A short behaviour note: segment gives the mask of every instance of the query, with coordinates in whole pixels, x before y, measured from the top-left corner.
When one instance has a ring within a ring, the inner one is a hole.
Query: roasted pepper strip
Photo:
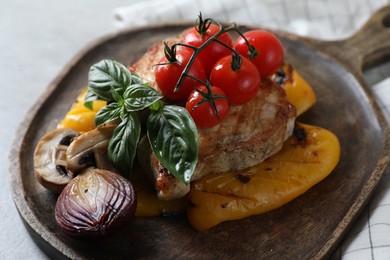
[[[297,117],[305,112],[316,103],[316,95],[311,87],[304,78],[300,75],[298,71],[293,68],[290,64],[285,64],[281,67],[284,74],[283,81],[281,85],[286,91],[287,98],[291,104],[292,104],[296,107]]]
[[[57,127],[60,128],[70,128],[76,130],[80,132],[87,132],[94,129],[95,127],[94,123],[94,119],[96,114],[100,109],[106,105],[106,101],[94,101],[92,111],[84,106],[84,97],[88,89],[85,89],[77,98],[76,102],[72,106],[71,108],[65,116],[60,122]]]
[[[318,127],[300,124],[298,132],[286,141],[282,150],[259,165],[240,172],[231,172],[209,175],[192,183],[191,190],[189,194],[189,206],[187,211],[189,222],[195,229],[200,231],[208,229],[223,221],[241,219],[249,216],[256,215],[278,208],[302,194],[330,174],[336,166],[340,157],[340,145],[336,136],[328,130]]]

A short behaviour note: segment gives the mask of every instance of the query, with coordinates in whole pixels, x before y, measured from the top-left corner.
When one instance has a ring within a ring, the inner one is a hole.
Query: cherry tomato
[[[178,91],[176,93],[174,90],[177,83],[185,67],[191,58],[192,52],[187,50],[178,50],[176,53],[177,62],[172,63],[168,63],[168,59],[164,56],[154,68],[155,78],[158,88],[163,95],[168,99],[177,101],[186,99],[194,88],[195,87],[201,85],[201,83],[189,77],[185,77]],[[205,82],[206,76],[202,63],[195,59],[189,71],[190,75],[199,79]]]
[[[229,104],[227,99],[224,97],[225,93],[219,88],[214,86],[210,86],[211,92],[210,94],[206,86],[202,85],[195,90],[191,93],[186,104],[186,108],[192,117],[197,126],[203,128],[211,128],[217,125],[227,116],[229,109]],[[216,109],[218,113],[218,118],[212,105],[210,101],[204,98],[199,91],[205,93],[209,96],[212,95],[214,100]]]
[[[276,72],[281,65],[283,61],[283,49],[281,43],[275,35],[267,31],[261,30],[252,30],[244,33],[245,38],[249,41],[249,43],[255,47],[258,53],[257,58],[249,58],[256,66],[261,76],[269,76]],[[234,48],[243,56],[248,58],[248,47],[245,41],[242,37],[239,37],[234,44]]]
[[[228,98],[230,105],[242,105],[250,100],[255,97],[260,87],[261,82],[261,78],[257,69],[255,65],[246,58],[242,57],[242,61],[241,66],[238,70],[234,71],[231,65],[232,63],[232,56],[230,55],[222,58],[215,64],[211,72],[210,77],[210,82],[212,85],[220,87],[226,94]]]
[[[200,52],[197,58],[203,63],[206,73],[210,72],[214,63],[222,57],[230,54],[231,50],[217,42],[213,42]],[[199,47],[210,38],[214,35],[220,30],[219,26],[214,24],[210,24],[210,25],[205,33],[201,35],[196,29],[195,26],[187,31],[184,36],[182,42],[183,43],[196,47]],[[234,46],[233,45],[232,41],[228,33],[224,33],[218,37],[218,40],[224,43],[230,47]]]

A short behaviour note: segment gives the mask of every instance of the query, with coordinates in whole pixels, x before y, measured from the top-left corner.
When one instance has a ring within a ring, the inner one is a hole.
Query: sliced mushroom
[[[53,192],[60,193],[65,186],[74,176],[72,172],[68,169],[66,159],[66,152],[73,139],[79,135],[79,133],[73,129],[63,128],[61,129],[57,129],[48,133],[41,138],[36,147],[34,155],[34,172],[37,179],[42,185]]]
[[[112,164],[108,160],[107,150],[110,139],[116,126],[115,124],[106,124],[99,127],[91,131],[82,134],[76,138],[74,140],[67,150],[66,155],[67,164],[69,169],[74,172],[78,172],[81,170],[90,166],[94,166],[99,169],[103,169],[112,171],[116,171]]]

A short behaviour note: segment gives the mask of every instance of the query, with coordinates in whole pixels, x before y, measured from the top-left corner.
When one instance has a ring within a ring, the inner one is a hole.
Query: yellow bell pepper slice
[[[106,101],[94,101],[92,111],[84,106],[84,98],[87,92],[87,88],[82,92],[81,92],[76,101],[68,112],[58,125],[57,128],[71,128],[78,131],[82,133],[95,129],[94,121],[95,115],[100,109],[106,105]]]
[[[316,96],[313,90],[306,80],[302,77],[298,71],[293,68],[290,64],[285,63],[282,67],[282,69],[286,75],[286,78],[282,86],[285,89],[288,101],[296,107],[297,117],[305,112],[316,103]]]
[[[224,221],[235,220],[264,213],[282,206],[297,197],[322,180],[331,173],[339,161],[340,155],[340,145],[336,136],[329,131],[319,127],[300,124],[299,128],[304,130],[306,140],[300,140],[294,135],[287,140],[280,152],[256,166],[240,172],[228,172],[221,174],[212,174],[193,182],[189,196],[189,204],[187,212],[189,222],[196,230],[204,231]]]

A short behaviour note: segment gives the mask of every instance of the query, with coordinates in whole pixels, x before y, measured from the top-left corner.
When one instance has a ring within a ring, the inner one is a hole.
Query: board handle
[[[365,69],[384,62],[390,58],[390,5],[387,5],[376,11],[362,27],[352,36],[343,40],[315,42],[316,48],[334,58],[341,63],[355,75],[363,78],[363,72]]]

